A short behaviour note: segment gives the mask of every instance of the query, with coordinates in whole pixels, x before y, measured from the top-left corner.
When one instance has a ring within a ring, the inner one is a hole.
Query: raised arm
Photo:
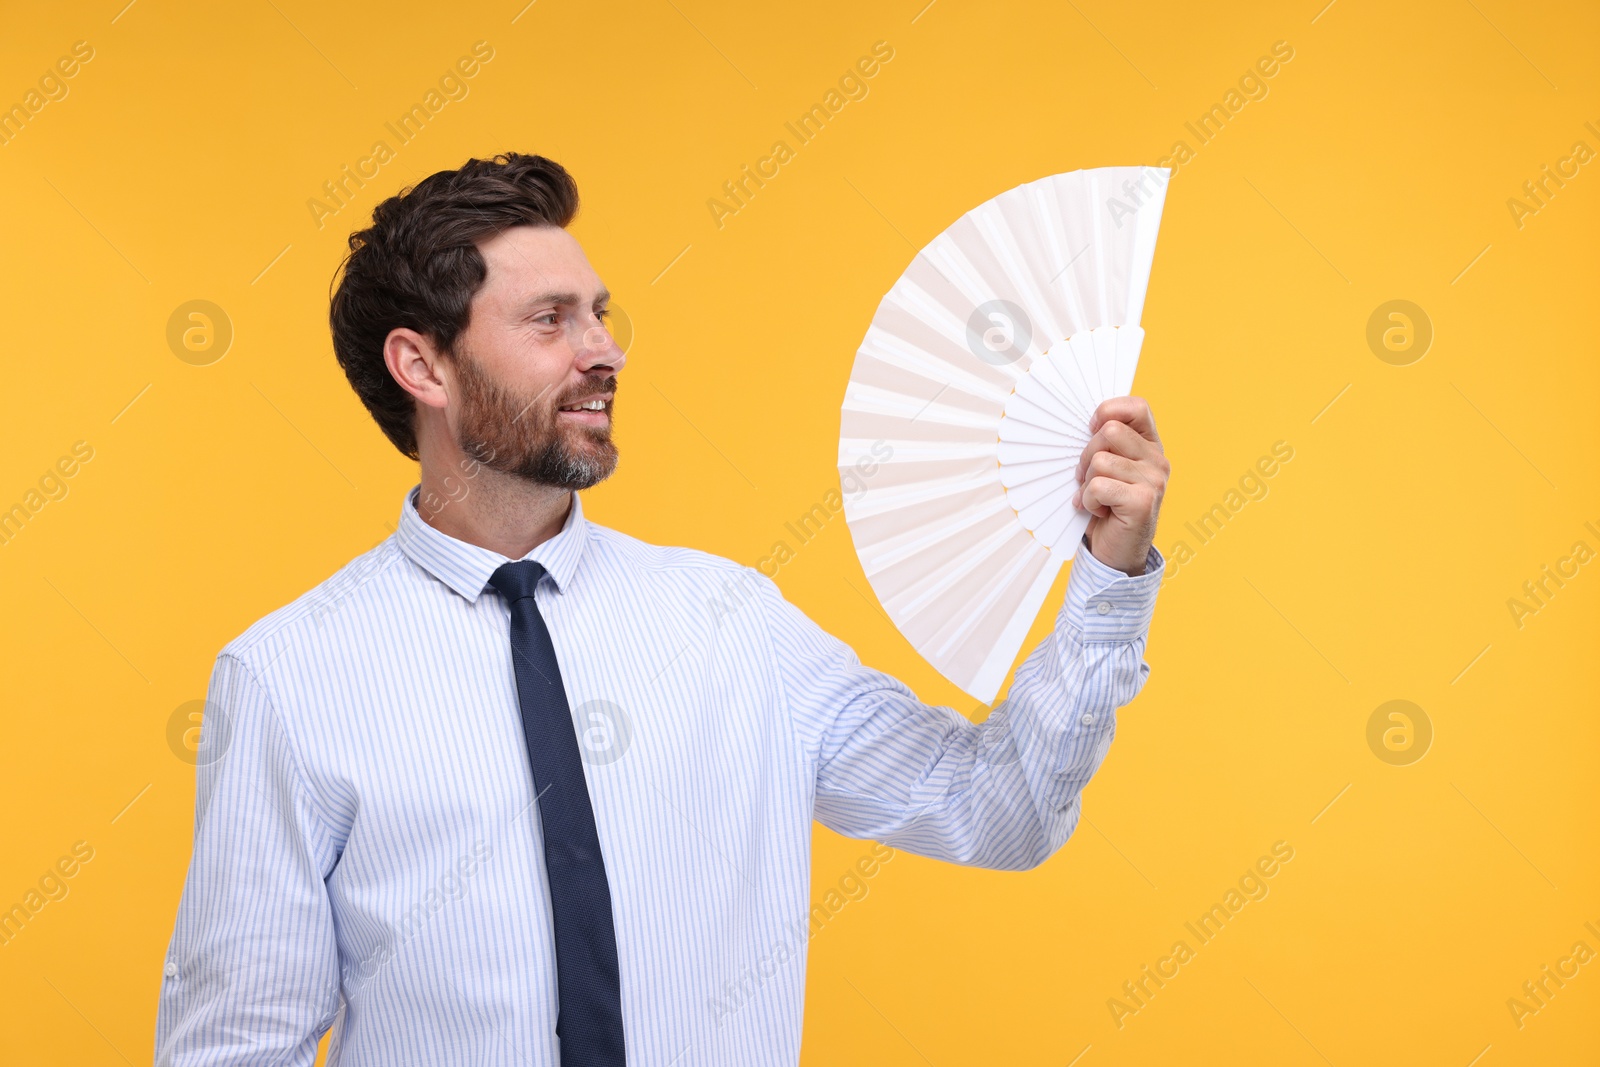
[[[1078,824],[1082,790],[1103,759],[1115,733],[1116,710],[1134,698],[1150,672],[1142,656],[1165,560],[1151,547],[1143,575],[1128,576],[1079,549],[1054,629],[1019,667],[1008,696],[977,724],[950,707],[924,704],[898,679],[862,664],[852,650],[782,598],[769,580],[766,604],[779,673],[802,746],[812,763],[817,787],[815,818],[842,835],[879,840],[917,854],[974,866],[1018,870],[1037,866],[1062,846]]]

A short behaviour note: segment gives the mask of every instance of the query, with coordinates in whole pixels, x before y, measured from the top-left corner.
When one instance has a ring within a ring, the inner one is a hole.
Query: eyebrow
[[[569,306],[581,304],[581,299],[578,294],[570,292],[547,292],[538,295],[522,303],[518,309],[518,314],[524,314],[538,307],[548,305]],[[602,306],[607,305],[611,297],[609,290],[603,287],[596,294],[594,304]]]

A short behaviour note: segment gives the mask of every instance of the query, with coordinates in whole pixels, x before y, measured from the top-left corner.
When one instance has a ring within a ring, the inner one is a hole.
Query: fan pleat
[[[1117,368],[1116,379],[1112,395],[1119,396],[1131,394],[1136,365],[1144,336],[1143,329],[1135,325],[1121,327],[1118,333]]]
[[[1034,215],[1040,222],[1039,228],[1043,235],[1049,254],[1046,260],[1050,274],[1047,286],[1052,295],[1065,309],[1065,319],[1055,336],[1061,339],[1090,328],[1076,282],[1076,265],[1090,249],[1086,243],[1073,243],[1053,188],[1068,182],[1052,183],[1049,178],[1024,186]]]
[[[1007,458],[1006,445],[1042,445],[1060,449],[1070,448],[1076,441],[1078,449],[1088,442],[1087,435],[1078,427],[1061,430],[1045,429],[1007,416],[1003,421],[999,431],[1001,435],[996,457],[1003,466],[1013,461]]]
[[[847,386],[845,404],[853,411],[863,414],[899,417],[909,423],[919,421],[939,424],[943,426],[981,428],[994,426],[993,413],[973,409],[979,405],[963,405],[951,402],[961,396],[958,390],[948,390],[935,400],[926,400],[877,387],[852,382]]]
[[[1046,349],[1062,328],[1042,287],[1027,266],[1029,258],[1016,241],[1019,231],[1012,228],[1013,217],[1005,211],[1000,202],[1009,198],[1011,194],[1003,194],[1001,198],[982,206],[973,213],[974,224],[986,239],[1002,278],[1015,296],[1015,301],[1028,312],[1032,341],[1039,351]],[[1028,233],[1032,228],[1025,225],[1019,233]]]
[[[880,515],[899,516],[902,525],[931,514],[939,514],[941,508],[953,515],[973,502],[991,502],[999,508],[1004,494],[995,492],[998,485],[998,467],[974,468],[960,478],[945,478],[936,483],[909,483],[898,486],[875,486],[864,495],[871,498],[871,508],[854,508],[858,518],[870,519]]]
[[[909,312],[899,306],[890,306],[880,311],[881,324],[870,330],[862,348],[873,357],[923,377],[935,379],[978,396],[992,395],[1001,402],[1013,387],[1017,373],[989,366],[973,358],[964,344],[957,351],[944,337],[919,328]],[[900,327],[904,332],[897,334],[889,332],[890,327]]]
[[[893,485],[898,472],[903,471],[920,480],[936,481],[952,468],[947,465],[969,461],[981,462],[987,468],[994,465],[995,443],[987,440],[973,441],[899,441],[890,446],[885,438],[872,439],[841,437],[839,466],[842,470],[864,465],[870,485]],[[893,463],[872,449],[885,445],[892,454]],[[917,472],[918,463],[927,463],[925,472]]]
[[[1069,267],[1058,282],[1078,304],[1079,316],[1075,323],[1074,334],[1093,329],[1105,323],[1099,312],[1099,292],[1102,282],[1098,275],[1102,257],[1090,216],[1098,213],[1082,176],[1075,180],[1057,185],[1053,188],[1057,221],[1069,250]]]
[[[1031,379],[1052,396],[1062,409],[1064,419],[1068,419],[1076,426],[1086,426],[1092,412],[1085,409],[1085,405],[1081,399],[1087,389],[1074,369],[1067,365],[1071,357],[1067,341],[1063,340],[1052,351],[1050,357],[1036,362],[1031,371]]]
[[[1069,537],[1074,546],[1089,522],[1091,516],[1071,504],[1071,494],[1069,490],[1054,501],[1054,509],[1045,514],[1034,532],[1040,541],[1050,546],[1053,552],[1061,550]],[[1072,489],[1076,489],[1077,483],[1074,477]]]
[[[1005,407],[1003,417],[1015,423],[1060,435],[1071,434],[1074,422],[1042,405],[1035,395],[1035,390],[1023,384]],[[1001,427],[1000,436],[1004,439],[1012,437]],[[1043,390],[1036,391],[1045,395],[1040,399],[1049,400],[1049,393]]]
[[[998,444],[997,455],[1003,484],[1010,486],[1018,480],[1015,472],[1036,464],[1042,464],[1044,469],[1056,469],[1069,458],[1075,463],[1082,446],[1074,446],[1069,443],[1036,444],[1016,441],[1003,441]]]
[[[966,307],[974,308],[990,300],[1007,299],[1019,303],[1024,294],[1019,292],[1013,279],[1008,278],[1003,267],[983,236],[974,218],[970,214],[953,224],[951,239],[930,245],[924,255],[966,299]]]
[[[852,538],[875,537],[870,552],[861,553],[861,569],[870,575],[940,541],[951,533],[977,523],[985,522],[992,515],[1010,519],[1014,514],[989,486],[970,485],[963,493],[949,493],[945,498],[911,504],[900,512],[883,512],[877,515],[857,515],[846,517]],[[938,525],[913,525],[918,518],[925,520],[929,514],[938,516]]]
[[[1098,301],[1096,327],[1103,325],[1120,325],[1120,319],[1113,320],[1110,308],[1115,307],[1120,311],[1122,305],[1111,298],[1109,292],[1117,287],[1119,281],[1114,270],[1107,272],[1104,267],[1111,261],[1114,254],[1111,247],[1114,243],[1106,233],[1106,222],[1103,211],[1095,210],[1088,213],[1100,283],[1093,289]],[[1093,173],[1085,175],[1091,204],[1108,203],[1103,175]]]
[[[952,634],[965,635],[976,622],[972,608],[987,599],[1006,570],[1025,566],[1027,558],[1043,556],[1047,553],[1013,525],[992,531],[965,557],[952,566],[924,573],[902,596],[885,598],[885,606],[892,604],[926,636],[943,635],[945,640]]]
[[[1037,212],[1038,198],[1030,186],[1024,186],[1001,195],[994,203],[1001,218],[996,228],[1023,268],[1033,304],[1028,305],[1038,317],[1035,325],[1046,347],[1074,332],[1076,320],[1062,290],[1053,283],[1053,275],[1067,264],[1069,256],[1057,256],[1048,239],[1050,235]],[[1042,275],[1035,274],[1031,264],[1058,264]]]
[[[1113,392],[1117,378],[1117,339],[1119,335],[1115,332],[1100,331],[1091,334],[1096,359],[1097,375],[1107,397],[1118,394]]]
[[[993,571],[995,565],[1016,557],[1025,548],[1013,523],[1001,524],[984,532],[984,536],[965,553],[945,567],[935,569],[921,568],[909,578],[909,584],[888,594],[880,594],[880,599],[893,618],[903,620],[926,635],[941,629],[952,612],[964,622],[971,616],[959,606],[972,601],[974,584],[981,585]]]
[[[1064,468],[1057,467],[1055,470],[1006,486],[1008,499],[1016,510],[1025,513],[1035,505],[1063,491],[1069,494],[1075,488],[1074,467]],[[1030,530],[1036,527],[1037,521],[1029,522],[1026,513],[1023,520]],[[1042,520],[1042,515],[1037,518]]]
[[[989,611],[979,618],[974,628],[976,633],[995,634],[992,638],[971,641],[968,646],[973,651],[959,660],[963,669],[980,650],[984,656],[974,669],[972,687],[974,692],[991,694],[983,700],[989,704],[1007,675],[1065,560],[1052,552],[1036,566],[1019,571],[1017,579],[995,599]]]
[[[1017,539],[1003,547],[1001,558],[1004,562],[997,572],[981,575],[970,574],[946,589],[940,599],[929,604],[928,611],[936,625],[929,637],[929,645],[936,655],[944,657],[965,653],[980,662],[987,659],[999,623],[1015,611],[1016,595],[1029,586],[1043,569],[1059,570],[1047,554],[1034,543],[1025,543]],[[971,645],[970,650],[962,650],[962,645]]]
[[[858,411],[845,409],[843,431],[850,436],[871,441],[882,440],[893,442],[903,439],[909,441],[933,441],[948,440],[971,441],[993,440],[993,428],[974,428],[937,420],[928,416],[912,419],[875,412]]]
[[[1009,529],[1015,522],[1014,514],[1007,506],[995,504],[992,494],[985,493],[981,499],[946,519],[934,532],[924,529],[911,530],[891,535],[885,534],[881,543],[874,546],[874,550],[862,559],[863,570],[873,575],[936,547],[947,539],[961,536],[968,529],[993,523]],[[884,517],[875,518],[867,517],[851,521],[852,537],[877,533],[874,525],[890,522]]]
[[[949,389],[947,378],[932,373],[932,368],[913,370],[889,361],[867,351],[863,350],[858,356],[848,384],[871,386],[929,400],[933,399]]]
[[[999,536],[1009,536],[1014,530],[1014,518],[1003,509],[991,508],[964,515],[961,524],[943,528],[938,539],[907,545],[892,556],[873,557],[874,569],[868,574],[875,590],[886,600],[913,600],[920,589],[936,582],[939,575],[959,572],[964,561],[967,566],[975,565],[975,555],[986,541]]]
[[[1069,354],[1061,365],[1070,382],[1078,386],[1082,391],[1079,395],[1084,398],[1102,399],[1107,396],[1109,383],[1102,381],[1099,375],[1099,367],[1093,339],[1094,331],[1074,335],[1068,342]]]

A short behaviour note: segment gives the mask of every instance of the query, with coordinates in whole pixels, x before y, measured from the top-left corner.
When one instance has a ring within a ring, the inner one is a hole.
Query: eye
[[[612,313],[608,306],[602,308],[596,309],[595,314],[603,323]]]
[[[559,318],[559,312],[552,312],[538,316],[535,321],[554,326]]]

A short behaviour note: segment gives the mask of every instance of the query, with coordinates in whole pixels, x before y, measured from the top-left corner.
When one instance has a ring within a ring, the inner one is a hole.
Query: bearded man
[[[881,844],[862,862],[874,865],[897,850],[1005,871],[1035,868],[1062,846],[1079,822],[1081,793],[1149,670],[1142,653],[1165,562],[1151,543],[1169,469],[1147,404],[1130,396],[1101,404],[1080,463],[1083,507],[1094,514],[1053,630],[1020,665],[1007,699],[977,725],[950,707],[928,705],[817,626],[756,569],[692,548],[656,546],[585,519],[578,493],[611,475],[619,459],[611,430],[625,356],[606,327],[609,293],[567,227],[578,210],[577,187],[565,169],[541,156],[508,154],[435,174],[377,207],[370,227],[353,235],[330,310],[334,350],[353,388],[397,450],[420,465],[394,535],[225,645],[213,668],[202,730],[193,852],[165,964],[157,1021],[157,1065],[312,1065],[320,1037],[332,1026],[328,1063],[339,1067],[796,1065],[802,1031],[812,823]]]

